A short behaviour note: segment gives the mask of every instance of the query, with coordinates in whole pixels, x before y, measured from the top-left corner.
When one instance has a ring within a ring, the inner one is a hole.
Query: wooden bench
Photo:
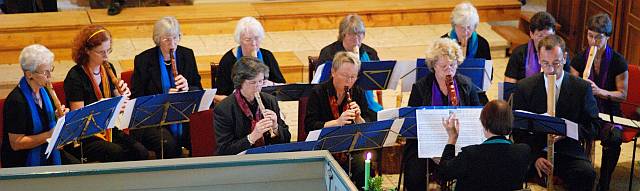
[[[68,11],[66,12],[40,13],[18,14],[12,14],[0,15],[0,42],[5,42],[0,44],[0,60],[0,64],[17,63],[20,52],[23,48],[31,44],[39,43],[51,49],[56,55],[56,60],[67,60],[71,59],[70,48],[72,45],[73,39],[81,27],[91,23],[85,11]]]

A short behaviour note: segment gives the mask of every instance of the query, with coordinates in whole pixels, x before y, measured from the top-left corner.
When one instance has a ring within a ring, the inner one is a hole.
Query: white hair
[[[234,35],[234,39],[236,43],[240,44],[241,40],[241,35],[246,32],[250,31],[252,32],[259,37],[260,41],[264,38],[265,34],[264,28],[263,27],[259,21],[253,17],[247,16],[249,17],[244,17],[238,21],[235,31]]]
[[[22,70],[25,71],[35,72],[38,66],[44,64],[48,65],[52,63],[54,59],[54,55],[49,49],[44,46],[40,44],[32,44],[22,49],[19,59],[21,66]]]
[[[154,27],[153,34],[153,40],[155,44],[159,46],[162,36],[167,35],[171,35],[176,37],[179,39],[181,38],[180,25],[176,18],[172,16],[165,16],[156,22]]]
[[[450,18],[452,26],[458,25],[467,26],[471,26],[476,29],[478,22],[479,24],[479,18],[477,10],[471,3],[467,2],[464,2],[457,5],[456,5],[451,14]]]

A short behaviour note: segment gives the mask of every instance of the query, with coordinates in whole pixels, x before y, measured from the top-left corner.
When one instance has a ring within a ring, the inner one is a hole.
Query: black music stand
[[[279,85],[273,86],[263,87],[261,91],[272,95],[276,97],[277,101],[297,101],[301,98],[299,97],[308,96],[315,85],[316,84],[288,84],[284,85]]]

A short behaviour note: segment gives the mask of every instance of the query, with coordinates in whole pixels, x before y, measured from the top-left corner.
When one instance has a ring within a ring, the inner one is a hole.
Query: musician
[[[555,29],[556,21],[552,15],[546,12],[538,12],[530,19],[529,31],[530,41],[526,44],[520,45],[513,50],[506,67],[504,82],[515,83],[519,80],[540,73],[541,67],[538,61],[538,54],[536,48],[540,40],[547,36],[555,34]],[[570,72],[569,61],[567,58],[567,62],[564,66],[564,71]]]
[[[318,60],[319,58],[320,63],[324,63],[328,61],[332,61],[337,52],[346,51],[357,53],[361,62],[371,61],[376,61],[380,60],[376,50],[369,46],[363,43],[365,36],[365,27],[362,18],[356,14],[350,14],[342,19],[339,25],[339,32],[337,41],[322,48]],[[376,112],[381,110],[384,108],[374,100],[373,91],[365,91],[368,105],[370,109]]]
[[[76,110],[105,98],[120,96],[128,97],[130,93],[129,89],[124,81],[120,80],[118,84],[113,84],[107,70],[103,65],[104,62],[108,62],[108,56],[111,51],[111,46],[112,40],[110,32],[103,27],[98,25],[90,25],[82,28],[74,40],[74,45],[72,49],[72,55],[76,65],[69,70],[64,81],[64,89],[66,100],[69,104],[71,110]],[[108,132],[89,137],[82,140],[82,147],[76,145],[70,144],[64,148],[78,158],[84,157],[89,162],[99,161],[104,162],[109,162],[131,160],[142,160],[148,157],[148,152],[145,147],[131,137],[116,128],[112,128],[110,136]],[[112,64],[108,63],[114,73],[115,71]]]
[[[180,29],[180,25],[175,17],[167,17],[162,18],[155,23],[153,34],[153,40],[156,46],[146,50],[135,56],[134,63],[134,70],[132,78],[132,98],[151,95],[191,91],[202,90],[202,88],[193,50],[179,45],[182,35]],[[146,147],[155,152],[158,157],[163,152],[165,158],[173,158],[181,155],[181,146],[190,149],[190,137],[188,123],[172,125],[161,128],[150,128],[131,131],[132,135]],[[171,53],[173,55],[178,75],[174,76],[172,69]],[[162,141],[165,145],[159,145]]]
[[[245,56],[251,56],[257,58],[265,65],[269,68],[269,73],[265,75],[267,78],[265,82],[265,85],[269,86],[275,83],[286,83],[285,79],[281,72],[277,61],[272,52],[266,49],[260,48],[261,43],[265,35],[264,29],[260,22],[253,17],[245,17],[239,20],[235,30],[234,39],[238,46],[230,50],[224,54],[220,61],[217,73],[216,74],[216,84],[217,90],[215,99],[216,103],[233,93],[234,89],[231,75],[234,64],[237,63],[238,58]]]
[[[621,108],[619,102],[626,101],[628,86],[628,66],[627,61],[623,56],[608,45],[607,42],[612,33],[612,22],[609,16],[605,13],[601,13],[590,17],[587,22],[587,38],[589,46],[597,46],[597,51],[595,60],[592,66],[589,78],[585,79],[590,85],[598,104],[599,112],[617,116],[622,116]],[[612,174],[616,166],[620,153],[622,140],[621,135],[622,131],[622,127],[609,124],[604,124],[602,128],[599,132],[599,136],[603,148],[602,153],[602,163],[598,190],[609,190],[609,185]],[[571,69],[571,74],[580,78],[582,77],[590,50],[586,50],[573,58]]]
[[[62,116],[57,113],[65,113],[69,110],[62,105],[60,108],[55,108],[52,98],[44,88],[51,79],[51,74],[54,68],[53,64],[54,56],[50,50],[40,44],[35,44],[25,47],[22,51],[19,58],[21,67],[24,75],[17,86],[9,94],[4,104],[3,122],[4,128],[1,154],[0,155],[3,168],[53,165],[58,165],[69,162],[63,160],[66,155],[62,154],[60,150],[54,149],[50,158],[46,158],[45,152],[48,145],[46,139],[51,137],[57,118]]]
[[[563,69],[567,55],[565,43],[560,36],[551,35],[542,39],[538,44],[538,56],[543,72],[524,79],[518,82],[513,101],[514,109],[527,111],[535,113],[547,113],[547,107],[547,75],[556,75],[555,87],[556,107],[555,116],[578,123],[581,139],[588,140],[593,138],[595,129],[598,125],[594,123],[598,116],[598,109],[589,83],[576,77],[569,75]],[[563,136],[556,136],[555,141],[554,164],[547,160],[545,147],[547,142],[547,134],[531,133],[515,129],[513,133],[514,140],[519,143],[525,143],[531,146],[531,162],[535,168],[532,167],[529,176],[542,176],[550,173],[550,169],[554,168],[554,174],[562,179],[567,190],[592,190],[595,177],[595,172],[580,142]]]
[[[476,30],[479,22],[479,18],[477,10],[471,3],[466,2],[456,5],[452,12],[450,17],[452,28],[450,32],[442,36],[442,38],[449,38],[457,41],[463,49],[463,54],[467,58],[479,58],[487,60],[491,60],[490,48],[488,42],[485,38],[478,34]]]
[[[427,66],[432,73],[416,81],[412,88],[408,104],[408,106],[414,107],[423,106],[448,106],[452,105],[452,100],[454,96],[450,96],[446,83],[447,74],[452,76],[453,82],[455,88],[457,101],[459,106],[477,106],[481,105],[476,91],[477,87],[473,84],[469,78],[456,72],[457,67],[463,62],[464,58],[460,45],[451,39],[445,38],[440,38],[432,44],[426,54]],[[427,162],[433,162],[426,159],[422,159],[418,158],[418,140],[408,139],[406,143],[403,158],[405,161],[405,177],[404,186],[409,190],[426,190],[427,181],[426,179],[427,167],[426,169]]]
[[[360,61],[355,53],[349,52],[338,52],[332,62],[331,74],[331,78],[327,81],[316,86],[310,94],[305,117],[305,131],[308,132],[326,127],[330,127],[348,125],[353,123],[358,124],[367,122],[376,121],[376,113],[369,109],[367,103],[363,90],[355,84],[360,66]],[[364,160],[364,151],[359,151],[350,153],[354,158],[351,162],[353,173],[352,179],[360,189],[364,185],[364,166],[362,165]],[[347,160],[341,161],[341,166],[348,171],[349,164]],[[349,92],[352,101],[348,102],[347,91]]]
[[[528,145],[524,144],[513,144],[506,136],[510,134],[513,124],[513,114],[511,108],[507,102],[499,100],[493,100],[484,106],[480,115],[480,120],[484,130],[483,132],[486,139],[482,144],[463,147],[461,152],[455,157],[455,146],[459,133],[460,124],[454,114],[447,119],[443,119],[443,125],[449,137],[440,161],[439,172],[446,180],[457,179],[456,186],[456,190],[460,191],[465,190],[472,190],[476,191],[483,190],[520,190],[525,180],[526,174],[528,170],[530,149]]]
[[[261,62],[258,58],[246,56],[240,58],[237,63],[233,65],[232,75],[235,91],[215,106],[215,122],[216,139],[218,147],[217,153],[221,155],[230,155],[237,154],[250,148],[273,144],[285,143],[289,143],[291,136],[287,126],[281,117],[280,109],[277,101],[274,96],[264,93],[259,93],[269,72],[269,68]],[[256,96],[256,92],[260,95],[261,100],[266,110],[259,109],[259,104]],[[275,137],[271,137],[270,131],[274,131]]]

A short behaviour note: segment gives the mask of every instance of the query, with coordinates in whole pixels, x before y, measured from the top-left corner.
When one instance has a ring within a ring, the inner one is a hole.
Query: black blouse
[[[614,50],[613,51],[612,61],[610,63],[607,76],[606,78],[605,87],[599,87],[608,91],[617,91],[616,82],[616,76],[628,71],[628,62],[621,54]],[[620,103],[616,102],[610,102],[606,100],[600,98],[596,96],[599,102],[603,103],[602,108],[599,108],[601,112],[608,113],[613,113],[613,115],[621,116],[621,112]],[[585,57],[586,51],[584,51],[574,57],[571,66],[577,71],[578,71],[580,76],[582,76],[584,71],[586,62]]]
[[[2,150],[0,155],[3,168],[14,167],[25,167],[27,158],[29,151],[28,149],[15,151],[11,148],[8,133],[17,134],[23,134],[28,136],[35,135],[33,132],[33,119],[32,119],[28,104],[25,97],[18,87],[15,87],[8,96],[4,104],[4,111],[3,115],[4,119],[3,123],[4,127],[2,145]],[[48,127],[48,118],[44,109],[37,107],[43,128]],[[48,159],[51,163],[52,158]],[[44,149],[41,153],[44,154]]]
[[[213,86],[217,88],[216,95],[230,95],[234,89],[234,85],[231,76],[232,70],[237,60],[236,56],[234,52],[235,48],[225,53],[221,59],[219,65],[218,70],[216,74],[216,84]],[[264,64],[269,67],[269,73],[268,80],[277,83],[286,83],[285,79],[281,72],[277,61],[272,52],[268,50],[260,48],[260,51],[262,55]]]
[[[477,34],[478,39],[478,44],[477,51],[473,58],[481,58],[487,60],[491,60],[491,50],[487,40],[483,37],[481,35]],[[448,32],[447,34],[442,35],[441,38],[449,38]],[[469,43],[467,46],[467,50],[469,45]],[[458,42],[459,44],[461,43],[459,42]]]
[[[425,106],[431,106],[432,92],[432,86],[436,78],[434,73],[430,73],[430,74],[420,79],[413,85],[409,99],[408,106],[414,107]],[[468,77],[458,74],[457,73],[454,77],[457,83],[459,91],[460,98],[457,99],[460,100],[459,105],[464,106],[480,106],[481,104],[479,100],[478,94],[475,86]],[[441,94],[441,98],[443,99],[442,103],[448,104],[449,102],[448,96],[439,91],[437,91]]]
[[[340,52],[341,51],[346,51],[346,50],[343,46],[342,41],[337,41],[333,43],[326,46],[326,47],[322,48],[318,59],[320,63],[324,63],[328,61],[332,61],[336,53]],[[363,43],[362,43],[359,51],[361,55],[366,52],[368,54],[369,58],[371,61],[380,60],[378,56],[377,51],[371,47]]]
[[[331,111],[331,106],[328,99],[331,96],[336,96],[336,91],[333,85],[333,78],[327,81],[314,87],[308,99],[307,108],[305,118],[305,131],[308,132],[315,130],[322,129],[325,123],[335,119]],[[365,91],[355,85],[352,89],[352,100],[358,104],[361,110],[361,117],[367,122],[376,121],[377,116],[375,112],[369,109],[364,92]],[[338,108],[343,108],[347,103],[346,99],[344,99],[338,106]],[[340,115],[343,111],[339,110]]]
[[[64,91],[67,103],[79,101],[83,101],[85,106],[95,102],[99,101],[96,95],[95,95],[91,80],[92,77],[88,76],[84,71],[82,65],[74,65],[69,71],[64,81]],[[111,91],[115,90],[115,86],[110,83],[111,79],[107,74],[107,79],[110,86]],[[115,75],[115,70],[113,69],[113,65],[110,63],[112,70]],[[97,86],[102,87],[102,83],[106,83],[103,81]],[[104,95],[102,88],[99,88]]]

